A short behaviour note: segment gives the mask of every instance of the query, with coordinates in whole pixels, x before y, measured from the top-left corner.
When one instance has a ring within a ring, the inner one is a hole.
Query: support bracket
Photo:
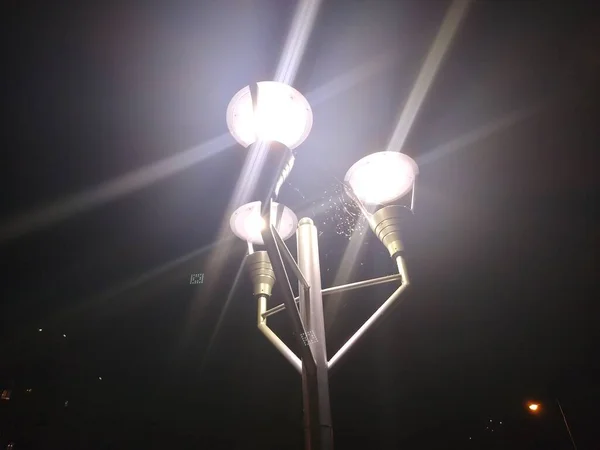
[[[294,296],[286,269],[283,260],[280,247],[278,241],[283,242],[276,229],[272,225],[265,228],[261,234],[275,274],[276,283],[279,283],[282,288],[281,291],[288,315],[291,321],[296,338],[300,346],[301,359],[308,373],[316,373],[316,363],[310,347],[304,343],[302,338],[306,335],[306,331],[296,304]],[[306,290],[310,288],[306,283],[305,276],[300,279]],[[299,272],[299,269],[293,258],[285,246],[284,246],[289,255]]]
[[[409,286],[410,282],[403,257],[401,255],[396,257],[399,273],[402,279],[401,284],[390,296],[365,322],[332,357],[328,362],[328,369],[330,370],[339,360],[369,328],[371,328],[395,303],[405,289]]]

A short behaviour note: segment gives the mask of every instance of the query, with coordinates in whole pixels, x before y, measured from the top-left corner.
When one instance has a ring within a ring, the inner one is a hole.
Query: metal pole
[[[304,337],[305,345],[309,345],[316,364],[316,374],[311,374],[303,369],[303,396],[304,402],[305,446],[306,450],[333,450],[333,437],[329,397],[328,372],[323,307],[317,231],[312,220],[308,218],[302,218],[299,223],[297,231],[298,266],[311,287],[309,291],[305,291],[299,281],[300,305],[300,312],[304,320],[306,333]]]
[[[576,445],[572,434],[565,415],[562,407],[557,397],[556,400],[560,411],[567,430],[574,450],[578,450]]]

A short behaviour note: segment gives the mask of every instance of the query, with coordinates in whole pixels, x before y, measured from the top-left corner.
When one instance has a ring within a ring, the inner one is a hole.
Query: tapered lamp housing
[[[253,286],[253,296],[259,296],[263,295],[269,297],[271,296],[275,280],[275,275],[267,252],[263,250],[254,252],[248,255],[246,261],[246,266],[250,276]]]
[[[415,161],[403,153],[388,151],[384,151],[371,154],[357,161],[347,172],[344,180],[347,191],[356,202],[365,215],[372,230],[389,251],[391,257],[395,258],[403,251],[403,247],[400,231],[402,221],[413,214],[411,208],[396,203],[413,190],[418,172],[418,167]],[[375,212],[371,214],[367,210],[375,208]]]

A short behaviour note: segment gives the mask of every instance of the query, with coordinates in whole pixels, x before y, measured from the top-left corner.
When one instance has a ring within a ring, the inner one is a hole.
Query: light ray
[[[279,61],[274,80],[292,85],[294,81],[303,55],[315,22],[316,17],[322,0],[300,0],[297,5],[289,32]]]
[[[222,241],[217,241],[194,250],[188,253],[131,278],[77,303],[77,304],[69,308],[61,310],[44,321],[50,326],[55,326],[62,321],[74,318],[77,315],[83,314],[91,310],[95,309],[104,313],[109,313],[108,302],[113,301],[115,298],[131,292],[135,289],[177,268],[181,270],[181,266],[199,257],[214,248],[232,241],[234,237],[230,237]],[[28,327],[23,327],[23,329],[28,329]]]
[[[400,115],[398,122],[387,147],[387,151],[401,151],[404,145],[413,123],[428,92],[451,43],[468,8],[471,0],[454,0],[447,11],[442,23],[423,64],[412,89]]]
[[[426,152],[421,156],[417,158],[419,166],[427,165],[453,153],[514,125],[536,114],[543,108],[539,105],[534,107],[518,110],[499,118],[489,122],[454,139]]]
[[[0,243],[19,237],[29,232],[48,226],[66,219],[76,214],[117,199],[149,186],[154,183],[190,167],[209,158],[231,146],[234,141],[230,134],[224,134],[205,143],[161,160],[81,192],[20,215],[0,226]]]
[[[391,66],[395,63],[395,59],[385,52],[345,72],[307,94],[306,96],[310,104],[314,106],[322,103],[328,100],[332,97],[348,90],[363,81]]]

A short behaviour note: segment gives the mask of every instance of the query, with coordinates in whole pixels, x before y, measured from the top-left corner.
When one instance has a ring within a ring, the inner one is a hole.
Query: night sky
[[[3,115],[0,238],[1,265],[0,390],[12,389],[10,401],[0,401],[0,449],[14,441],[16,448],[120,448],[301,449],[303,445],[301,378],[256,328],[256,305],[246,271],[238,272],[247,247],[228,230],[230,202],[240,171],[238,154],[245,151],[228,136],[225,114],[230,98],[246,84],[273,78],[295,9],[295,2],[275,0],[162,3],[162,7],[114,2],[63,6],[22,4],[5,9],[1,30]],[[400,304],[341,361],[329,380],[336,448],[405,449],[487,448],[568,449],[571,444],[554,400],[559,397],[580,450],[599,448],[600,361],[598,258],[600,239],[599,140],[600,9],[589,2],[472,2],[401,150],[420,163],[415,215],[403,230],[411,285]],[[358,158],[385,148],[450,2],[440,1],[325,1],[321,7],[294,84],[311,102],[315,122],[279,199],[302,216],[313,217],[319,230],[323,287],[396,273],[384,246],[344,207],[338,181]],[[384,285],[325,299],[328,350],[330,357],[395,288]],[[268,320],[273,329],[297,351],[286,314]],[[544,404],[542,413],[532,417],[523,406],[530,399]],[[194,273],[204,273],[204,284],[189,285]],[[345,248],[358,241],[356,256],[349,258]],[[282,303],[277,288],[269,306]]]

